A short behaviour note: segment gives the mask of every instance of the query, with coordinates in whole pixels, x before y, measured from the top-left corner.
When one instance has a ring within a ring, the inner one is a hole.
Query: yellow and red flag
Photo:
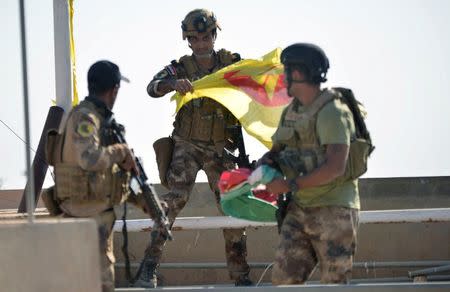
[[[184,105],[195,98],[206,97],[213,99],[229,109],[232,114],[238,119],[247,133],[256,138],[268,148],[272,145],[271,138],[277,127],[283,109],[290,103],[291,99],[287,94],[286,88],[283,82],[283,66],[280,62],[280,57],[281,49],[277,48],[259,59],[246,59],[226,67],[193,83],[194,88],[194,92],[181,95],[177,93],[172,96],[172,100],[176,100],[177,105],[176,112]]]

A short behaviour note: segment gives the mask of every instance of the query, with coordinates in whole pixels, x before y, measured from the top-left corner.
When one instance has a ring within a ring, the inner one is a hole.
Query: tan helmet
[[[190,36],[196,36],[200,33],[212,31],[217,28],[221,31],[221,29],[214,14],[210,11],[206,9],[195,9],[187,14],[182,23],[181,28],[182,26],[182,32],[183,40]]]

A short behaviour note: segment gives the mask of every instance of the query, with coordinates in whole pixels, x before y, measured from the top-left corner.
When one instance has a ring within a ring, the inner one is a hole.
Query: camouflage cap
[[[188,36],[196,36],[200,33],[209,32],[216,28],[221,29],[214,14],[210,11],[206,9],[195,9],[187,14],[183,21],[181,26],[183,32],[182,36],[184,41]]]

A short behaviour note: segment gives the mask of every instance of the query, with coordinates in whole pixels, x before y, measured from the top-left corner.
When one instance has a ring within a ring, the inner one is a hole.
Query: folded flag
[[[221,192],[221,207],[225,214],[234,217],[254,221],[267,222],[271,222],[275,221],[276,202],[277,196],[268,192],[264,189],[257,187],[268,182],[282,175],[277,170],[266,165],[262,165],[252,172],[248,169],[242,168],[223,172],[219,181],[219,188]]]

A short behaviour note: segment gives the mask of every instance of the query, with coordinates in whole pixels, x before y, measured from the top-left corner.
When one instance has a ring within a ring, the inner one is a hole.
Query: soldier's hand
[[[289,192],[290,190],[288,182],[283,178],[277,178],[270,182],[271,183],[266,184],[266,190],[271,193],[276,194],[280,194]]]
[[[126,155],[123,161],[119,164],[121,168],[122,168],[127,171],[133,171],[138,175],[140,174],[135,159],[134,154],[131,149],[130,149],[127,147]]]
[[[178,79],[171,82],[172,89],[177,91],[178,92],[182,95],[186,94],[188,92],[193,92],[194,89],[192,83],[187,79]]]

